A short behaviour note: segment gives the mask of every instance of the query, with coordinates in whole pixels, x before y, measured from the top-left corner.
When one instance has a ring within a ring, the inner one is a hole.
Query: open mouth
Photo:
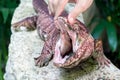
[[[69,61],[69,60],[73,54],[71,51],[70,53],[66,55],[63,57],[62,57],[60,53],[54,54],[54,56],[53,61],[55,66],[60,67],[64,67],[64,69],[67,64],[66,62]]]
[[[54,61],[54,65],[58,67],[69,68],[71,68],[78,65],[81,61],[82,60],[88,58],[92,53],[94,49],[94,40],[91,35],[88,34],[86,29],[84,28],[85,26],[78,21],[79,22],[71,26],[67,21],[66,23],[66,18],[61,17],[63,18],[58,18],[57,25],[58,23],[58,27],[60,30],[61,31],[60,34],[63,32],[65,34],[60,35],[60,37],[57,43],[56,42],[55,52],[53,60]],[[68,45],[69,43],[71,45]],[[67,39],[66,37],[67,35]],[[66,44],[67,42],[68,44]],[[67,50],[69,51],[66,51]]]
[[[76,36],[76,33],[70,32],[71,28],[72,27],[68,26],[69,25],[65,23],[67,23],[66,20],[67,22],[66,18],[60,17],[56,22],[57,26],[58,24],[57,28],[60,29],[61,33],[60,31],[60,37],[56,44],[54,57],[53,60],[55,66],[60,67],[64,67],[65,69],[66,66],[70,66],[72,61],[76,60],[74,59],[76,56],[76,54],[72,51],[74,51],[73,47],[73,43],[75,43],[72,41],[76,41],[72,39]]]

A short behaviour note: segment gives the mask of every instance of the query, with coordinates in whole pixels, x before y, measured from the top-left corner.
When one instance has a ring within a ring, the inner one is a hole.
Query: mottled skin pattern
[[[107,59],[103,53],[102,42],[98,40],[94,40],[90,33],[88,31],[85,27],[85,25],[80,22],[76,20],[76,23],[73,25],[71,25],[67,23],[65,18],[60,18],[58,21],[61,23],[59,24],[63,24],[66,26],[61,25],[62,29],[66,31],[67,32],[69,36],[72,41],[72,49],[73,55],[66,59],[67,56],[63,57],[65,58],[60,59],[60,55],[56,54],[58,53],[53,54],[55,55],[54,58],[55,59],[54,64],[59,67],[70,68],[71,68],[77,65],[82,61],[87,59],[88,57],[92,56],[98,61],[99,65],[109,65],[110,61]],[[57,60],[61,60],[61,61],[57,61]],[[64,59],[64,62],[61,62],[63,61]]]
[[[48,10],[47,8],[47,4],[43,1],[45,0],[33,0],[33,5],[35,9],[38,14],[38,15],[30,17],[27,18],[12,25],[15,29],[19,28],[21,26],[25,26],[29,29],[35,29],[37,28],[39,36],[41,37],[41,39],[45,41],[44,46],[43,48],[40,56],[36,58],[35,59],[36,66],[40,66],[40,67],[48,65],[49,61],[52,59],[52,55],[54,54],[53,59],[54,64],[58,67],[69,68],[71,68],[78,65],[80,62],[86,59],[91,56],[93,56],[98,62],[100,64],[104,65],[104,64],[108,65],[110,61],[104,56],[103,52],[102,45],[101,41],[97,41],[93,39],[93,38],[90,34],[85,27],[85,25],[80,22],[81,21],[76,20],[76,23],[72,25],[70,25],[67,21],[66,16],[67,18],[67,13],[65,12],[62,13],[61,17],[60,17],[56,20],[53,19],[53,16],[50,15]],[[71,52],[74,54],[69,54],[69,52]]]

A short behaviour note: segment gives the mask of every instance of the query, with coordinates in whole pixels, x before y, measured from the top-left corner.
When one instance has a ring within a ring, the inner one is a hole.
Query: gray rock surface
[[[45,67],[40,68],[35,66],[34,60],[34,56],[35,57],[39,56],[43,46],[44,42],[40,40],[36,30],[32,31],[27,31],[24,26],[21,26],[21,27],[18,32],[14,31],[14,28],[11,28],[12,33],[11,37],[11,41],[9,47],[9,52],[8,59],[6,67],[6,71],[4,75],[4,79],[7,80],[106,80],[110,79],[111,80],[115,79],[116,80],[120,80],[120,70],[117,68],[116,68],[111,62],[110,67],[105,66],[104,68],[98,68],[97,62],[92,59],[89,59],[78,66],[72,69],[68,69],[58,68],[57,67],[53,65],[52,61],[50,61],[49,65]],[[16,8],[12,21],[12,23],[19,21],[24,18],[28,16],[31,16],[36,15],[32,5],[32,0],[21,0],[21,4]],[[83,22],[82,16],[81,19]]]

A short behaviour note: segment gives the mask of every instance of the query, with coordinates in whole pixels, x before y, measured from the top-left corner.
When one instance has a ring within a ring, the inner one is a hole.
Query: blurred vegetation
[[[99,12],[99,16],[95,15],[95,16],[92,21],[92,23],[96,23],[96,22],[98,23],[95,27],[92,32],[92,35],[95,36],[93,37],[97,39],[102,38],[104,46],[104,50],[107,54],[107,55],[116,66],[120,68],[120,48],[119,50],[120,46],[120,0],[95,0],[95,2]]]
[[[0,80],[3,80],[3,75],[5,71],[5,67],[7,59],[8,53],[8,47],[10,39],[11,32],[10,31],[11,21],[13,13],[15,9],[19,3],[19,0],[0,0]]]
[[[93,28],[92,34],[96,39],[101,38],[103,39],[105,43],[104,48],[107,53],[110,53],[106,55],[120,68],[120,48],[119,50],[120,44],[120,0],[95,0],[97,6],[100,14],[98,15],[100,16],[95,16],[91,22],[94,23],[98,23],[94,29]],[[3,80],[3,75],[5,71],[5,67],[7,59],[8,51],[8,47],[10,39],[11,32],[10,31],[11,21],[13,14],[13,13],[15,9],[18,5],[19,4],[19,0],[0,0],[0,80]]]

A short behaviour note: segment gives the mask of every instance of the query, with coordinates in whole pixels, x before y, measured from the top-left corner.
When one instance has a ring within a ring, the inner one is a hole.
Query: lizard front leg
[[[44,47],[43,48],[40,56],[36,58],[34,58],[35,60],[35,65],[40,67],[47,66],[49,62],[52,58],[53,54],[51,47],[48,45],[49,43],[47,40],[44,44]]]
[[[39,16],[31,16],[33,17],[28,17],[20,21],[13,24],[12,25],[12,26],[16,31],[22,26],[26,27],[28,30],[34,30],[36,27],[37,17]]]
[[[94,44],[95,51],[93,55],[93,56],[97,61],[99,65],[99,66],[103,66],[104,68],[105,65],[109,66],[110,62],[110,60],[105,56],[103,52],[102,41],[98,40],[95,40],[95,46]]]
[[[48,37],[46,41],[45,39],[45,42],[40,56],[36,58],[35,57],[35,62],[36,66],[43,67],[43,66],[47,66],[49,62],[52,58],[53,54],[55,51],[54,51],[56,43],[56,41],[57,41],[59,36],[59,32],[55,29],[52,29],[51,33],[48,33],[51,35],[48,35],[49,39]]]

